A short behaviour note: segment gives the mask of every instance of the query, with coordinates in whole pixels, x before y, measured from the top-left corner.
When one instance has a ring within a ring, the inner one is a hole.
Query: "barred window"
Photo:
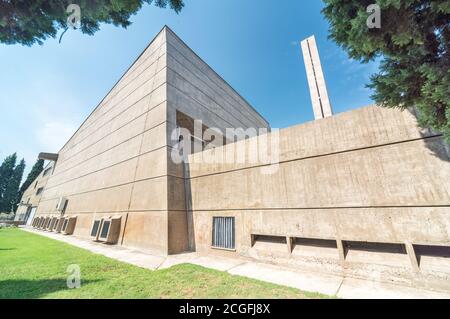
[[[213,217],[212,238],[212,246],[216,248],[231,249],[235,249],[235,217]]]

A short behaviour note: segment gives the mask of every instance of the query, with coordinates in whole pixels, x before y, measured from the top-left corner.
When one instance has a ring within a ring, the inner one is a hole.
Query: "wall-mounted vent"
[[[262,256],[283,255],[284,257],[289,250],[289,247],[287,242],[287,238],[284,236],[267,235],[257,234],[252,234],[252,247]]]
[[[417,263],[421,270],[440,272],[450,274],[450,246],[426,245],[413,245],[413,246],[417,260]]]
[[[109,220],[104,220],[103,223],[101,230],[101,232],[99,238],[102,240],[106,240],[107,238],[108,233],[110,228],[111,221]]]
[[[97,241],[99,238],[102,221],[102,219],[95,219],[92,226],[90,235],[93,240]]]
[[[409,258],[404,244],[394,243],[361,242],[359,241],[343,241],[345,260],[348,262],[367,263],[390,266],[410,267],[411,266]]]
[[[235,250],[235,217],[213,217],[212,226],[212,247],[217,248]]]
[[[309,238],[303,238],[297,237],[293,239],[292,255],[295,257],[302,257],[325,258],[339,260],[339,253],[336,240],[325,239]]]
[[[66,217],[63,224],[61,232],[65,235],[72,235],[74,231],[77,219],[77,217],[76,216],[72,216],[70,217]]]
[[[65,230],[67,227],[68,223],[68,219],[66,217],[63,221],[62,229],[60,230],[64,231],[65,231]]]
[[[58,218],[55,229],[54,230],[55,232],[60,233],[63,227],[64,221],[65,223],[65,218],[63,217],[58,217]]]
[[[46,220],[46,218],[45,217],[41,217],[39,223],[38,228],[41,229],[44,227]]]
[[[44,231],[45,230],[49,229],[51,221],[51,217],[47,217],[46,220],[44,227]]]
[[[114,217],[112,218],[104,218],[102,221],[99,233],[98,240],[103,241],[104,241],[109,244],[116,244],[119,238],[121,221],[121,217]]]
[[[56,217],[51,217],[51,221],[49,227],[46,229],[49,231],[53,231],[53,230],[58,218]]]

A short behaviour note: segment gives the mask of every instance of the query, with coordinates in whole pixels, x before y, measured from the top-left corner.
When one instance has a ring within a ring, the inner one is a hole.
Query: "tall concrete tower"
[[[319,119],[331,116],[333,115],[329,100],[325,81],[320,61],[320,60],[318,51],[314,35],[300,42],[303,54],[312,103],[315,119]]]

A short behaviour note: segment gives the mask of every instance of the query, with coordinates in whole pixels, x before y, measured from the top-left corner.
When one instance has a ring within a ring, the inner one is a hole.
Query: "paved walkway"
[[[343,277],[305,271],[239,258],[231,258],[202,256],[194,252],[167,256],[155,256],[140,251],[119,246],[108,246],[104,244],[65,235],[37,230],[23,226],[23,230],[61,241],[117,260],[152,270],[168,268],[174,265],[185,263],[194,264],[209,268],[227,272],[234,275],[238,275],[295,288],[302,290],[336,296],[340,298],[359,299],[372,299],[385,298],[392,299],[413,298],[441,298],[450,299],[450,293],[441,293],[397,285]]]

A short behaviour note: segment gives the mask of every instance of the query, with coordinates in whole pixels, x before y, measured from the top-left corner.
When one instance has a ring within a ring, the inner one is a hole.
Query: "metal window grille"
[[[105,221],[104,220],[103,225],[101,229],[100,238],[105,239],[107,238],[109,229],[110,227],[111,221],[107,220],[109,221]]]
[[[100,220],[95,220],[91,231],[91,237],[93,237],[97,236],[97,234],[99,230],[100,224]]]
[[[235,248],[235,217],[213,217],[212,240],[212,246],[218,248],[231,249]]]

